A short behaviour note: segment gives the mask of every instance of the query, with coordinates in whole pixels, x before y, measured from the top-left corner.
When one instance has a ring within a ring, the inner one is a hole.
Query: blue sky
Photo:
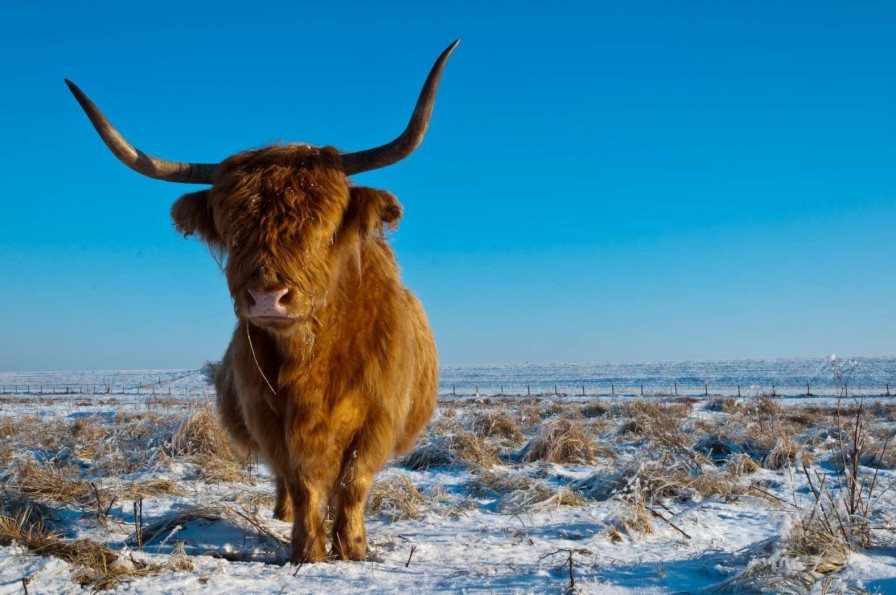
[[[392,190],[406,209],[394,242],[407,284],[422,298],[433,324],[443,363],[667,359],[896,354],[896,76],[896,5],[889,2],[650,2],[254,3],[100,3],[25,2],[0,9],[2,214],[0,224],[0,370],[193,367],[222,355],[235,322],[223,277],[205,248],[174,233],[168,213],[172,201],[192,187],[144,179],[110,155],[63,84],[65,76],[80,84],[133,144],[150,153],[174,160],[211,161],[272,142],[303,141],[355,150],[388,141],[403,128],[428,69],[439,52],[455,38],[463,40],[447,66],[428,137],[413,156],[393,167],[355,177],[358,183]]]

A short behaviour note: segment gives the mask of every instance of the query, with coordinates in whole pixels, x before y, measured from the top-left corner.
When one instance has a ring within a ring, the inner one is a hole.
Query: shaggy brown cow
[[[303,145],[273,146],[237,154],[216,165],[163,161],[133,149],[75,84],[66,82],[107,145],[120,160],[143,175],[170,181],[211,184],[211,188],[182,196],[171,208],[176,228],[186,235],[195,234],[226,260],[225,271],[239,321],[216,379],[218,405],[223,423],[238,443],[261,454],[276,476],[275,517],[293,521],[292,562],[324,560],[323,514],[333,503],[332,553],[339,559],[363,560],[367,554],[363,508],[373,476],[392,455],[406,451],[434,412],[437,390],[437,353],[421,303],[401,284],[397,264],[383,232],[397,224],[402,208],[389,192],[350,185],[347,175],[386,166],[408,156],[421,141],[427,128],[441,72],[457,41],[440,55],[427,79],[407,129],[393,142],[370,150],[341,154],[335,148]]]

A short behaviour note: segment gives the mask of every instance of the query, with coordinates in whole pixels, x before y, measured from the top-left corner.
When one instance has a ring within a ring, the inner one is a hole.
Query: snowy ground
[[[738,399],[729,384],[712,392],[727,395],[708,399],[603,396],[555,395],[548,371],[538,370],[539,384],[530,379],[532,396],[496,396],[512,383],[505,367],[492,367],[489,381],[481,368],[444,371],[450,383],[468,382],[490,396],[453,396],[445,384],[439,411],[417,449],[380,474],[368,505],[369,562],[286,565],[288,525],[271,519],[272,487],[264,465],[229,450],[209,412],[214,393],[199,371],[97,372],[17,375],[0,374],[0,386],[15,387],[0,395],[0,515],[0,593],[40,593],[65,593],[100,587],[124,592],[292,593],[402,591],[653,593],[736,592],[896,592],[896,448],[886,442],[896,429],[896,404],[873,389],[858,412],[853,396],[838,403],[836,398],[770,398],[758,388]],[[861,514],[847,513],[848,481],[839,460],[855,461]],[[706,379],[711,369],[737,381],[751,375],[766,384],[769,378],[752,371],[731,372],[730,362],[712,362],[697,371]],[[881,358],[868,383],[884,383],[894,360]],[[558,368],[555,383],[572,387],[583,378]],[[858,457],[850,457],[855,418],[861,419]],[[674,374],[655,383],[665,385],[685,376]],[[631,389],[638,370],[627,369]]]

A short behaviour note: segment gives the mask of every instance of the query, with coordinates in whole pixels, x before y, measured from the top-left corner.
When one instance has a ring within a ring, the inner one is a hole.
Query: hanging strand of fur
[[[251,352],[253,356],[254,361],[258,370],[265,381],[267,385],[276,397],[277,393],[270,382],[267,378],[262,369],[257,358],[252,341],[248,323],[246,323],[247,337]]]

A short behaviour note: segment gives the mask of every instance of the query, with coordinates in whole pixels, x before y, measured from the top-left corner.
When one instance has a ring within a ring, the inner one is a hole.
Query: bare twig
[[[656,511],[649,507],[645,506],[646,509],[656,517],[660,519],[676,530],[683,535],[686,539],[691,539],[691,536],[689,535],[680,528],[674,524],[671,520],[667,519]]]

